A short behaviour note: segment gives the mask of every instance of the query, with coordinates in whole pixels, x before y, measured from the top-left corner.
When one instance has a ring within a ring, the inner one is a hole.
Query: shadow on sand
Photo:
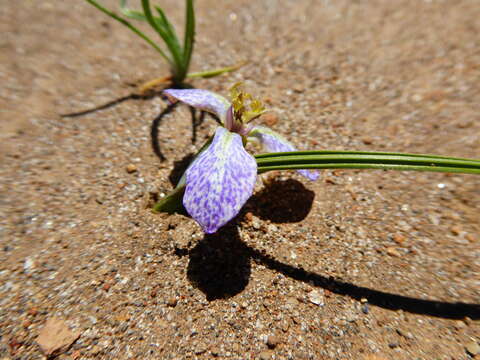
[[[251,260],[285,276],[359,301],[363,298],[368,299],[368,304],[390,310],[402,310],[411,313],[449,319],[462,319],[468,317],[474,320],[480,319],[480,304],[465,303],[459,302],[454,303],[415,298],[376,290],[359,286],[315,273],[279,261],[267,254],[248,246],[241,240],[235,224],[231,224],[220,230],[217,234],[207,235],[191,250],[178,253],[179,256],[189,256],[187,275],[191,284],[203,292],[208,300],[225,299],[233,296],[244,290],[248,283],[251,272]]]
[[[151,145],[154,152],[161,161],[167,160],[166,159],[161,150],[159,138],[159,128],[164,118],[174,110],[179,103],[170,103],[167,99],[162,96],[162,90],[173,87],[173,86],[167,86],[160,90],[143,95],[134,93],[118,98],[92,108],[59,115],[63,118],[75,118],[98,112],[98,111],[105,110],[130,100],[148,100],[157,97],[162,97],[167,103],[167,107],[162,110],[152,121],[150,128]],[[189,107],[191,115],[192,133],[191,142],[195,143],[197,139],[197,133],[198,127],[202,125],[205,119],[206,113],[207,112],[201,111],[197,117],[197,111],[194,107]],[[211,116],[215,121],[219,122],[218,118],[213,115]],[[188,89],[193,87],[185,85]]]

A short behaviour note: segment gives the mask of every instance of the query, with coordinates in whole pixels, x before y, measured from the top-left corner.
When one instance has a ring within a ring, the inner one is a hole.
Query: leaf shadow
[[[150,133],[151,143],[152,149],[158,158],[162,161],[167,160],[166,159],[161,150],[159,138],[159,132],[160,126],[165,116],[171,113],[175,108],[181,104],[179,101],[175,103],[171,103],[156,116],[153,120],[150,129]],[[191,116],[191,121],[192,131],[191,140],[192,144],[196,143],[197,137],[198,128],[202,125],[205,120],[207,112],[201,110],[199,116],[197,116],[197,109],[187,105],[189,109]],[[216,122],[220,122],[218,118],[211,114],[209,114]],[[183,163],[181,159],[177,166],[177,167],[181,167]],[[175,176],[169,180],[173,183],[176,178]],[[181,174],[176,181],[178,182],[181,176]],[[182,170],[181,169],[177,170],[173,170],[177,172]],[[192,154],[185,156],[187,157]]]
[[[305,187],[303,183],[291,178],[284,180],[274,178],[269,180],[265,184],[264,188],[252,196],[246,204],[244,208],[245,213],[249,211],[261,218],[276,223],[293,223],[302,221],[309,213],[312,207],[315,193]]]
[[[149,100],[161,95],[161,91],[157,92],[153,92],[149,94],[143,95],[135,93],[131,93],[131,94],[114,99],[103,104],[98,105],[91,108],[75,112],[60,114],[60,117],[65,118],[74,118],[83,116],[103,110],[105,110],[120,104],[126,101],[131,100]]]
[[[152,121],[150,128],[151,145],[155,154],[161,161],[165,161],[166,158],[161,150],[159,138],[159,128],[163,119],[174,110],[179,103],[178,102],[173,104],[168,102],[167,98],[162,95],[162,91],[168,88],[195,88],[189,84],[184,84],[181,86],[176,86],[173,84],[168,84],[157,91],[153,91],[146,94],[131,93],[131,94],[117,98],[89,109],[59,115],[63,118],[75,118],[83,116],[113,107],[129,100],[149,100],[158,97],[160,97],[166,101],[168,105]],[[201,111],[199,116],[197,118],[197,111],[195,108],[188,106],[191,114],[192,133],[191,138],[192,144],[196,143],[198,129],[203,123],[207,112]],[[218,123],[219,119],[212,114],[212,118]]]
[[[480,304],[457,302],[448,302],[426,299],[421,299],[382,291],[360,286],[327,276],[316,273],[279,261],[272,256],[247,245],[241,240],[236,223],[232,222],[215,234],[206,236],[191,250],[176,249],[177,256],[189,256],[187,278],[193,286],[203,292],[209,301],[220,299],[228,299],[242,292],[248,284],[251,273],[251,260],[273,271],[280,273],[287,277],[324,289],[336,294],[349,297],[355,300],[367,299],[370,305],[393,311],[402,310],[409,313],[448,319],[463,319],[467,317],[473,320],[480,320]]]

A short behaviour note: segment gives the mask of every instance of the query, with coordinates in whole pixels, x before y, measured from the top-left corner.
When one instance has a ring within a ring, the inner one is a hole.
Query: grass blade
[[[195,36],[195,15],[194,11],[193,0],[186,0],[186,18],[184,40],[183,50],[184,58],[184,63],[185,73],[187,73],[190,65],[191,58],[193,51]]]
[[[120,17],[116,14],[100,5],[99,3],[94,0],[84,0],[86,1],[104,13],[122,24],[127,27],[144,40],[158,52],[171,66],[173,66],[173,62],[163,51],[157,44],[146,35],[126,20]]]
[[[218,76],[224,73],[232,72],[242,67],[246,64],[248,63],[248,61],[244,61],[240,63],[232,66],[217,69],[199,72],[190,73],[186,75],[186,77],[191,78],[209,78],[213,77]]]
[[[175,48],[175,52],[179,54],[182,58],[183,57],[182,52],[183,54],[183,51],[180,45],[177,34],[173,26],[169,21],[166,16],[164,12],[161,8],[156,6],[155,8],[160,16],[154,18],[157,23],[165,32],[168,38],[171,42],[171,46]]]
[[[120,0],[120,9],[123,15],[131,19],[142,21],[147,21],[147,20],[144,14],[138,11],[132,10],[128,8],[126,4],[126,0]]]
[[[142,5],[145,16],[147,20],[150,25],[160,36],[163,40],[167,46],[173,59],[173,64],[172,68],[173,76],[173,80],[176,82],[183,82],[184,76],[182,78],[183,66],[183,58],[181,50],[175,43],[174,39],[170,35],[162,25],[156,19],[152,14],[149,0],[142,0]]]

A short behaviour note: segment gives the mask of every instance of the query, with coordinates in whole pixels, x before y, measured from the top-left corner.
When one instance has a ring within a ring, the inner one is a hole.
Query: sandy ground
[[[167,106],[160,97],[127,100],[84,116],[65,118],[62,114],[88,109],[132,94],[136,85],[169,72],[159,56],[130,32],[82,1],[4,1],[0,10],[0,312],[0,359],[40,359],[44,357],[35,340],[48,319],[61,318],[81,336],[59,359],[349,359],[372,360],[399,359],[472,359],[480,344],[480,180],[479,176],[375,171],[324,171],[320,181],[310,183],[291,171],[262,174],[255,193],[236,220],[214,236],[204,236],[196,223],[186,216],[152,214],[151,203],[171,190],[172,170],[199,147],[217,125],[209,118],[198,128],[197,141],[192,145],[191,113],[180,105],[158,124],[154,120]],[[232,75],[193,81],[192,85],[225,94],[234,81],[243,80],[250,91],[264,98],[279,121],[272,126],[302,149],[337,149],[398,151],[480,158],[480,3],[476,0],[381,0],[361,1],[295,0],[235,1],[197,0],[198,33],[192,71],[205,70],[249,59],[251,63]],[[177,26],[183,22],[183,1],[160,1]],[[162,162],[152,149],[152,124],[159,125],[153,140],[158,140],[166,160]],[[118,1],[103,2],[114,8]],[[132,164],[137,171],[125,171]]]

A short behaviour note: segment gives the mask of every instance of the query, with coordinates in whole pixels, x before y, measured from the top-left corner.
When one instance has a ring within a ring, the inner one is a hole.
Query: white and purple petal
[[[170,100],[183,102],[191,106],[217,115],[224,124],[227,112],[230,105],[228,100],[222,96],[207,90],[199,89],[168,89],[163,91],[163,92]]]
[[[293,144],[277,133],[270,129],[266,127],[260,126],[255,126],[250,133],[248,137],[254,137],[260,141],[264,147],[268,152],[287,152],[298,151]],[[297,170],[300,174],[310,180],[314,181],[318,179],[319,175],[318,171],[312,170]]]
[[[231,132],[222,127],[218,127],[211,145],[206,150],[202,152],[186,172],[186,188],[183,200],[184,207],[188,212],[202,227],[206,233],[213,233],[238,214],[241,208],[248,199],[252,195],[257,174],[257,165],[255,159],[244,150],[241,136]]]

